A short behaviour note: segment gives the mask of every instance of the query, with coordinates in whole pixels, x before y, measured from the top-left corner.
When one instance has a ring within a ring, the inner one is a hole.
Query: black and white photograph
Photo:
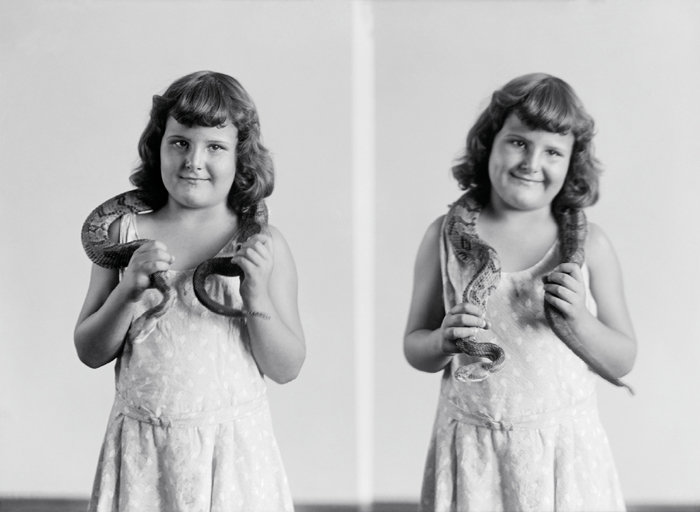
[[[696,0],[0,0],[0,512],[700,512],[700,324],[700,276],[693,259],[700,250],[700,169],[694,154],[700,140],[700,3]]]

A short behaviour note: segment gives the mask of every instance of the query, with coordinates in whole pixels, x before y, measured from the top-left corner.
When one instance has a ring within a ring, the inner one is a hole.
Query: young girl
[[[599,168],[592,147],[594,124],[571,88],[562,80],[542,73],[518,77],[493,94],[491,102],[468,134],[464,159],[452,170],[465,194],[446,217],[439,218],[430,226],[420,246],[415,267],[414,288],[404,343],[406,358],[417,369],[429,372],[443,371],[438,410],[424,476],[421,503],[423,511],[624,511],[624,504],[606,436],[599,421],[595,397],[596,374],[555,335],[544,314],[546,300],[590,355],[606,367],[614,380],[630,372],[636,356],[635,337],[625,303],[618,260],[605,233],[591,223],[584,244],[585,264],[562,263],[561,212],[588,207],[597,201]],[[489,255],[486,275],[496,275],[496,282],[487,281],[488,308],[463,299],[463,292],[478,272],[465,261],[474,256],[475,247],[485,247]],[[467,356],[458,347],[465,340],[494,344],[505,353],[505,361],[492,370],[473,375],[466,371],[478,358]]]
[[[150,240],[137,250],[122,273],[93,265],[88,293],[75,330],[75,344],[80,359],[90,367],[97,368],[116,359],[116,395],[97,469],[89,511],[290,511],[293,507],[283,466],[272,430],[263,375],[281,384],[296,378],[305,357],[305,344],[297,307],[297,277],[292,255],[281,233],[273,227],[244,241],[237,239],[242,211],[273,192],[273,167],[268,151],[262,144],[257,113],[249,95],[233,77],[213,72],[197,72],[175,81],[162,96],[154,96],[150,120],[138,143],[141,163],[131,179],[153,207],[151,213],[124,215],[109,227],[110,240],[123,243],[142,238]],[[206,289],[216,302],[259,313],[236,319],[211,313],[194,297],[192,281],[195,266],[217,255],[227,256],[244,271],[243,280],[215,275]],[[159,292],[148,288],[151,274],[163,271],[176,296],[172,305],[144,341],[135,344],[127,334],[133,320],[162,300]]]

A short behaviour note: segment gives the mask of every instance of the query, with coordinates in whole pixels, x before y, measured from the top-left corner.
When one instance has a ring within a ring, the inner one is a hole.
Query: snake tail
[[[545,315],[548,322],[553,331],[575,355],[585,362],[589,367],[593,371],[605,380],[616,386],[626,388],[633,396],[635,393],[631,387],[612,375],[610,371],[593,356],[589,352],[571,329],[559,310],[545,302]]]
[[[193,288],[196,296],[202,305],[211,311],[218,314],[231,317],[241,317],[244,315],[242,311],[219,303],[213,300],[207,293],[205,287],[206,278],[211,275],[219,275],[231,277],[243,276],[243,271],[239,266],[231,263],[230,258],[219,257],[205,261],[196,268],[193,278]]]
[[[230,257],[217,257],[202,262],[195,270],[193,277],[193,286],[194,292],[201,304],[214,313],[230,317],[239,318],[246,316],[254,316],[265,319],[271,319],[266,313],[237,309],[217,302],[208,295],[205,285],[207,277],[214,275],[245,278],[243,270],[236,264],[232,262]],[[241,216],[241,226],[238,239],[244,241],[256,234],[260,233],[267,227],[268,219],[268,211],[263,201],[247,209]]]
[[[127,333],[127,339],[136,344],[143,342],[151,333],[155,329],[158,319],[164,315],[170,308],[176,296],[168,282],[165,272],[156,272],[150,276],[150,287],[159,291],[163,297],[160,303],[145,311],[141,316],[134,320]]]
[[[582,360],[588,365],[591,370],[607,381],[617,386],[626,388],[631,394],[635,394],[633,389],[612,374],[607,367],[598,361],[587,349],[572,330],[560,311],[545,300],[544,307],[545,316],[551,328],[560,340]],[[562,263],[574,263],[580,266],[584,263],[585,255],[584,249],[588,231],[586,218],[583,210],[577,209],[554,213],[559,225],[559,238]]]

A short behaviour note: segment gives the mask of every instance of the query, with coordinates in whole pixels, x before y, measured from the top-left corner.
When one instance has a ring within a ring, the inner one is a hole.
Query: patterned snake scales
[[[91,212],[82,226],[81,237],[84,250],[92,262],[104,268],[115,269],[127,267],[134,252],[149,240],[141,239],[122,244],[112,242],[108,236],[108,230],[113,221],[125,214],[143,212],[152,210],[139,190],[132,190],[116,196],[100,205]],[[232,263],[230,257],[216,257],[201,263],[196,269],[193,276],[193,289],[198,300],[211,311],[218,314],[233,317],[254,316],[269,319],[268,315],[260,312],[240,310],[218,303],[209,297],[205,289],[205,282],[207,277],[214,274],[232,277],[243,276],[242,268]],[[163,296],[162,301],[135,320],[129,330],[128,337],[133,343],[141,343],[153,329],[158,319],[168,311],[175,297],[164,272],[155,272],[151,277],[151,287],[157,289]],[[267,228],[268,214],[265,204],[261,202],[247,209],[241,216],[241,224],[238,234],[239,240],[244,241]]]
[[[491,293],[497,286],[500,279],[500,263],[495,250],[482,241],[476,233],[476,219],[481,209],[465,193],[450,209],[445,220],[445,235],[462,267],[473,276],[464,290],[462,300],[486,310],[486,304]],[[500,370],[505,362],[505,354],[502,348],[496,344],[476,342],[474,335],[457,340],[456,344],[467,355],[484,358],[488,360],[462,366],[455,371],[455,378],[463,382],[484,380],[490,374]],[[598,360],[590,353],[572,330],[560,311],[545,300],[544,305],[545,316],[554,333],[581,359],[597,374],[612,384],[626,388],[634,395],[633,389],[617,378]],[[581,266],[585,258],[584,247],[587,235],[587,221],[583,210],[571,210],[556,215],[559,231],[561,263],[574,263]]]

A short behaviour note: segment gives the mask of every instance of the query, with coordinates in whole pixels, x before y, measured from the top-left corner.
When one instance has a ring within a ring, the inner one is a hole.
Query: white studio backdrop
[[[562,77],[574,87],[597,122],[597,150],[605,167],[599,203],[588,214],[607,231],[621,260],[629,306],[639,342],[638,364],[627,379],[637,390],[636,398],[601,381],[600,408],[628,503],[700,503],[700,421],[694,396],[700,382],[695,366],[700,357],[694,322],[700,312],[699,279],[687,258],[700,248],[698,232],[700,175],[692,152],[700,137],[700,3],[693,0],[378,0],[371,2],[308,0],[189,0],[167,1],[94,0],[0,1],[0,215],[0,390],[0,496],[87,496],[113,397],[113,366],[92,370],[80,364],[73,348],[72,331],[87,288],[90,265],[79,243],[79,229],[86,214],[100,202],[129,188],[128,175],[137,160],[136,143],[147,119],[151,98],[178,77],[201,68],[222,71],[238,78],[257,102],[265,143],[274,152],[278,184],[270,201],[271,219],[289,241],[299,270],[300,308],[308,345],[307,360],[299,378],[287,386],[269,385],[275,429],[296,502],[346,503],[371,500],[417,500],[437,400],[439,376],[419,373],[406,364],[401,349],[416,250],[426,228],[460,193],[449,171],[470,127],[494,90],[517,75],[539,70]],[[370,269],[371,281],[358,284],[361,269]],[[370,311],[362,310],[363,299],[374,304]]]

